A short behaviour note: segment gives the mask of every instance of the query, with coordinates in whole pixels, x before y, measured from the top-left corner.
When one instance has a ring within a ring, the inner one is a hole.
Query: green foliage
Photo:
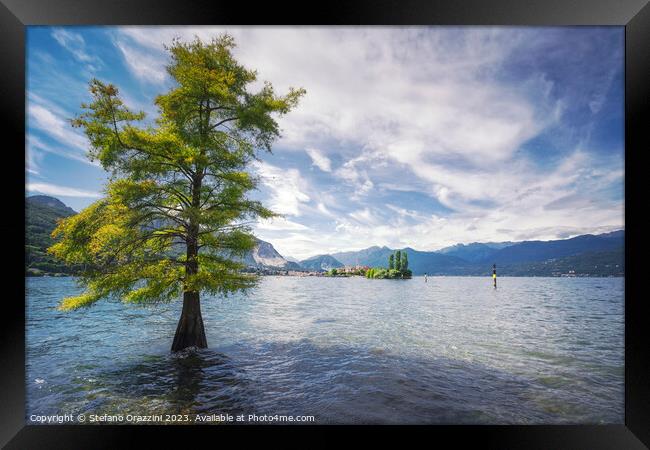
[[[259,150],[270,151],[272,143],[279,135],[279,128],[274,116],[285,114],[295,107],[304,90],[291,88],[285,96],[277,96],[268,82],[256,93],[248,89],[258,75],[239,64],[233,57],[234,39],[228,35],[223,35],[207,43],[198,40],[188,43],[176,41],[168,49],[172,60],[166,69],[176,83],[172,89],[155,100],[160,116],[153,125],[139,125],[144,113],[130,111],[123,103],[115,86],[93,79],[90,83],[91,103],[82,105],[84,112],[71,122],[84,130],[91,144],[89,156],[112,174],[104,197],[77,215],[61,221],[52,236],[61,240],[50,248],[51,254],[68,264],[82,265],[81,282],[88,289],[82,295],[64,300],[60,308],[71,309],[89,305],[110,295],[118,295],[126,302],[155,302],[177,298],[181,292],[227,293],[253,286],[257,278],[241,272],[242,264],[233,261],[255,246],[248,224],[259,218],[269,218],[275,215],[259,202],[248,199],[247,195],[258,183],[247,170]]]
[[[400,268],[402,272],[404,272],[408,270],[408,259],[407,252],[405,251],[403,251],[401,255],[401,263]]]
[[[378,268],[373,268],[369,269],[366,273],[366,277],[368,278],[372,278],[379,279],[386,278],[388,272],[387,270],[383,268],[377,267]]]
[[[406,251],[395,250],[394,254],[389,254],[388,268],[389,270],[394,269],[398,271],[406,271],[408,268],[408,257]]]
[[[366,273],[366,277],[370,279],[400,279],[411,278],[412,275],[410,269],[404,272],[393,269],[387,269],[379,267],[369,269]]]
[[[376,272],[377,272],[377,268],[369,268],[366,272],[365,274],[366,278],[375,278]]]
[[[331,268],[327,273],[327,275],[331,276],[335,276],[339,273],[338,272],[336,268]]]
[[[402,272],[399,270],[394,269],[390,269],[387,274],[387,278],[395,279],[398,278],[402,278]]]
[[[366,278],[372,278],[381,279],[385,278],[390,279],[404,279],[412,277],[412,273],[408,268],[408,259],[406,251],[397,250],[394,254],[390,254],[388,260],[388,269],[378,267],[369,269],[366,273]]]

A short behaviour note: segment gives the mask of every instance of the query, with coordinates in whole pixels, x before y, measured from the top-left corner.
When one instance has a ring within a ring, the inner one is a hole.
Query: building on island
[[[368,266],[356,265],[354,266],[346,266],[342,268],[337,269],[338,274],[339,273],[356,273],[363,272],[365,273],[369,268]]]

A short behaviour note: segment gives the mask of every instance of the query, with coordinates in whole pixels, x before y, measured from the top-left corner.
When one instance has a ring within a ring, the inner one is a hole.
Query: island
[[[408,267],[408,254],[397,249],[395,252],[390,254],[388,260],[388,268],[378,267],[369,269],[365,274],[368,279],[408,279],[412,278],[412,271]]]

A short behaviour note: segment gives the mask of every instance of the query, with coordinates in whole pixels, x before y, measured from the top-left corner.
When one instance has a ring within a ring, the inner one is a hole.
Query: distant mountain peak
[[[76,214],[76,212],[57,198],[45,195],[33,195],[26,198],[27,204],[35,204],[48,207],[59,210],[64,211],[70,214]]]
[[[624,237],[625,231],[622,229],[618,230],[617,230],[606,233],[601,234],[598,236],[605,238],[617,238]]]
[[[438,250],[437,253],[461,258],[471,262],[476,262],[489,257],[499,249],[484,243],[472,242],[473,243],[465,244],[461,243]]]
[[[291,264],[277,252],[273,245],[256,237],[256,244],[250,253],[248,261],[247,261],[249,265],[259,267],[266,267],[283,268]]]
[[[305,260],[300,261],[300,264],[303,268],[311,270],[322,271],[330,270],[330,269],[343,267],[345,265],[332,256],[327,254],[321,255],[314,256]]]

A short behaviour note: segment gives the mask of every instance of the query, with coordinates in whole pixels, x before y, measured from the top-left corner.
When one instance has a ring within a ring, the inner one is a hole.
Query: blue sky
[[[255,234],[272,243],[283,255],[301,258],[317,254],[382,245],[432,250],[456,243],[536,239],[556,239],[623,228],[624,196],[624,31],[622,27],[532,28],[496,27],[225,27],[29,27],[27,34],[27,193],[54,195],[78,211],[101,197],[107,174],[86,159],[87,140],[66,121],[79,112],[81,103],[88,100],[87,83],[93,76],[118,86],[126,104],[155,118],[152,99],[173,85],[164,68],[168,58],[163,47],[174,37],[207,39],[226,30],[237,39],[236,57],[282,92],[292,86],[306,88],[307,94],[297,109],[280,120],[283,135],[270,154],[263,154],[253,168],[262,182],[254,195],[284,217],[256,225]]]

